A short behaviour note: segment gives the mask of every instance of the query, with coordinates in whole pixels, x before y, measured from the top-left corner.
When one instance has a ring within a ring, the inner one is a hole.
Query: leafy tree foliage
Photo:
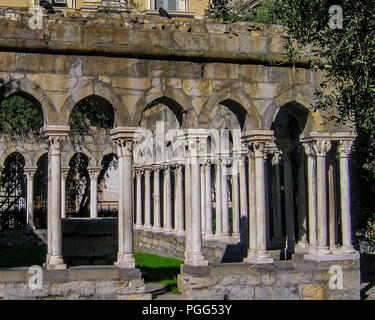
[[[108,130],[113,127],[113,116],[105,104],[94,97],[91,96],[79,101],[72,111],[69,122],[70,128],[70,136],[73,144],[83,144],[86,136],[91,136],[94,134],[93,127],[101,128]]]
[[[0,105],[0,137],[11,136],[14,138],[39,137],[40,135],[40,130],[43,125],[43,117],[38,107],[37,107],[31,102],[21,96],[15,95],[4,100]]]
[[[351,120],[355,125],[358,136],[354,147],[352,160],[353,180],[352,188],[353,192],[353,211],[355,215],[355,222],[358,230],[368,226],[369,219],[375,221],[375,79],[375,0],[264,0],[262,4],[252,10],[245,6],[253,2],[249,0],[232,1],[220,0],[214,0],[207,13],[209,17],[231,21],[248,21],[280,24],[286,26],[288,35],[285,39],[285,48],[290,62],[295,63],[302,55],[309,58],[311,68],[321,70],[326,74],[326,79],[316,93],[318,104],[315,108],[329,110],[329,120],[336,122],[338,126]],[[334,17],[337,11],[329,12],[332,5],[340,5],[343,15],[342,28],[331,28],[329,22],[336,22]]]

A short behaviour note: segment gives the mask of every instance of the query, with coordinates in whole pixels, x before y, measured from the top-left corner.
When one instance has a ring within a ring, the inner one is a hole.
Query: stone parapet
[[[293,261],[278,261],[273,264],[257,265],[242,263],[234,263],[220,264],[197,268],[185,265],[181,265],[181,272],[178,278],[178,286],[181,293],[193,299],[232,300],[238,299],[243,300],[340,300],[344,299],[355,300],[360,299],[360,280],[359,261],[314,262],[301,260]],[[339,284],[339,278],[342,274],[342,288]]]
[[[43,285],[42,289],[31,289],[28,283],[32,274],[28,272],[28,268],[22,268],[0,269],[0,299],[52,299],[56,300],[61,299],[82,299],[86,300],[109,299],[134,300],[142,299],[151,300],[151,295],[146,293],[144,282],[138,269],[126,270],[120,270],[112,266],[81,266],[71,268],[67,270],[43,270]]]
[[[40,29],[33,29],[29,27],[29,21],[32,16],[27,10],[0,7],[0,23],[2,31],[0,35],[0,51],[37,52],[60,54],[102,55],[118,57],[208,61],[212,62],[217,61],[243,63],[252,63],[271,64],[275,62],[286,62],[285,51],[283,47],[283,36],[286,30],[280,26],[240,22],[223,24],[211,19],[198,20],[190,18],[178,18],[168,19],[153,15],[139,14],[66,11],[57,11],[55,15],[47,14],[42,15],[42,24]],[[306,64],[303,58],[298,63]]]

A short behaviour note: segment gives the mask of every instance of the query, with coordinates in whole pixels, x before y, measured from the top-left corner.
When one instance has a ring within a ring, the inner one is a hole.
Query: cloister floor
[[[136,267],[141,270],[145,283],[152,282],[162,284],[168,292],[174,293],[178,293],[177,284],[177,276],[180,271],[180,265],[184,262],[178,260],[145,253],[135,252]],[[42,265],[45,261],[46,252],[47,248],[43,246],[37,246],[35,247],[0,247],[0,268],[19,267],[26,267],[34,265]]]

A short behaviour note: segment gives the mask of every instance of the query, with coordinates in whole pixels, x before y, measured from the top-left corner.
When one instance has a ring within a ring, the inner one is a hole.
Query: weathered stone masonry
[[[302,59],[294,69],[284,63],[282,27],[243,23],[219,24],[209,20],[171,20],[143,15],[76,13],[71,12],[43,17],[43,30],[28,28],[29,13],[20,11],[9,17],[9,9],[0,9],[0,75],[2,99],[14,94],[26,95],[40,106],[44,115],[43,142],[6,142],[1,145],[0,167],[10,153],[17,151],[24,155],[27,172],[31,176],[39,158],[48,152],[49,171],[48,220],[46,269],[65,272],[66,266],[62,256],[61,220],[64,215],[64,206],[61,202],[65,168],[74,154],[79,151],[88,155],[91,180],[91,217],[96,218],[95,175],[105,154],[115,153],[119,158],[118,251],[115,267],[132,271],[135,267],[133,226],[149,234],[186,235],[186,244],[180,286],[180,290],[192,296],[201,295],[191,283],[202,267],[209,276],[216,267],[209,266],[202,250],[202,238],[224,243],[240,243],[249,249],[243,266],[271,264],[279,273],[286,266],[273,260],[270,249],[283,250],[286,238],[289,253],[302,258],[301,268],[308,267],[306,260],[313,260],[317,269],[329,267],[321,260],[340,264],[353,263],[353,270],[358,267],[358,255],[352,247],[350,196],[349,156],[355,135],[348,125],[339,129],[325,120],[325,112],[313,110],[314,94],[323,78],[322,73],[306,70]],[[114,127],[109,134],[100,131],[79,150],[74,150],[67,139],[69,114],[77,103],[90,95],[104,99],[114,110]],[[158,157],[158,149],[151,150],[151,159],[138,163],[136,133],[140,127],[155,132],[154,121],[162,119],[166,129],[179,129],[175,137],[183,156],[177,157],[177,150],[170,150],[165,140],[160,147],[173,155],[173,162],[167,162],[165,156]],[[217,145],[221,140],[210,136],[209,129],[241,131],[240,143],[231,145],[225,150],[214,150],[214,156],[199,153],[201,145]],[[254,287],[255,295],[230,292],[230,298],[270,298],[257,292],[273,288]],[[336,199],[326,190],[335,184],[340,193],[340,212],[334,211]],[[358,290],[359,274],[354,272],[348,275],[353,279],[351,290]],[[356,294],[326,294],[330,298],[354,298]],[[299,157],[297,175],[291,170],[296,153]],[[334,166],[339,166],[339,184],[332,175]],[[210,291],[205,293],[210,298],[224,298],[225,294],[215,295]],[[313,275],[307,284],[321,285]],[[280,182],[283,182],[284,202],[282,206]],[[229,167],[235,172],[229,179],[226,173]],[[32,210],[28,210],[28,222],[32,224]],[[304,293],[299,281],[295,279],[295,286]],[[271,297],[282,298],[283,294],[272,293]],[[298,298],[309,296],[298,291]],[[340,161],[331,162],[338,153]],[[342,222],[338,229],[338,213]],[[341,244],[337,232],[342,232]],[[282,215],[286,223],[282,229]]]

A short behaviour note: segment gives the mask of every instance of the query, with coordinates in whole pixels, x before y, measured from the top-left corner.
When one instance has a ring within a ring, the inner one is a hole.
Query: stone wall
[[[27,283],[33,274],[29,273],[27,268],[0,269],[0,299],[51,299],[55,300],[64,299],[84,300],[95,299],[119,299],[124,300],[151,299],[151,295],[146,293],[143,279],[141,277],[141,272],[137,269],[130,270],[120,269],[111,266],[99,267],[75,267],[67,270],[51,271],[43,270],[43,288],[32,290]]]
[[[234,263],[214,265],[207,267],[192,267],[185,265],[181,265],[181,273],[178,277],[178,283],[179,291],[185,295],[194,299],[206,299],[221,300],[225,299],[258,300],[319,300],[360,299],[360,273],[358,260],[350,261],[316,262],[304,260],[294,260],[290,261],[277,261],[271,265],[254,265],[243,263]],[[329,280],[332,275],[328,272],[333,265],[341,267],[343,274],[343,289],[330,289]]]

